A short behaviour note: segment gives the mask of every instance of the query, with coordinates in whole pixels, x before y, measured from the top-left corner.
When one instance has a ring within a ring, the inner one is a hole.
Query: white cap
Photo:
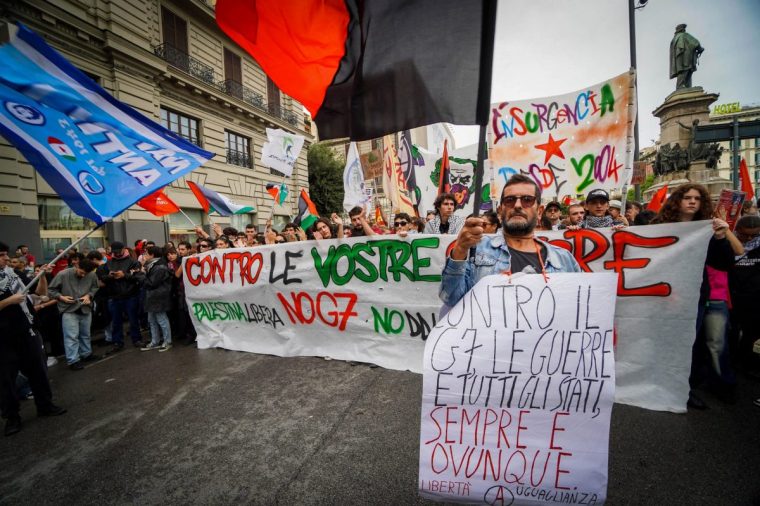
[[[621,209],[622,205],[621,201],[619,200],[610,200],[609,203],[609,207],[614,208]]]

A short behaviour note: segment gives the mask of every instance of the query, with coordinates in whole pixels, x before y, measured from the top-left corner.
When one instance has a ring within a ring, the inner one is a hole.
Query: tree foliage
[[[315,143],[309,146],[307,157],[309,176],[309,194],[311,199],[315,204],[320,215],[327,216],[334,212],[341,214],[343,210],[344,191],[342,178],[345,162],[336,156],[333,150],[321,143]]]
[[[646,176],[645,182],[641,184],[641,192],[642,198],[645,191],[654,184],[655,176],[651,174]],[[634,190],[633,186],[628,190],[627,197],[627,201],[634,201]]]

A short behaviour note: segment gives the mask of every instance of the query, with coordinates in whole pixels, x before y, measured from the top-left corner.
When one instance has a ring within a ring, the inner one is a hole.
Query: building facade
[[[717,124],[732,123],[735,118],[741,121],[760,120],[760,105],[748,105],[742,106],[737,103],[732,104],[720,104],[713,107],[709,120],[711,124]],[[760,188],[760,138],[739,140],[739,154],[746,162],[753,185],[756,197]],[[720,143],[723,148],[723,152],[718,164],[719,175],[724,178],[733,181],[733,169],[732,165],[733,149],[733,141],[725,141]]]
[[[180,213],[158,218],[134,205],[93,235],[81,246],[86,249],[103,246],[107,241],[120,240],[130,244],[145,237],[161,244],[168,240],[194,239],[193,225],[209,226],[211,222],[242,228],[250,222],[262,228],[271,215],[275,228],[280,228],[294,217],[300,188],[308,188],[307,149],[312,142],[311,125],[299,102],[281,93],[256,62],[216,26],[213,0],[20,0],[3,2],[0,12],[0,22],[12,23],[20,22],[44,37],[45,41],[119,100],[195,144],[215,154],[212,160],[166,188],[164,192],[182,208],[187,217]],[[76,216],[9,142],[0,137],[0,237],[12,247],[26,243],[38,258],[51,258],[57,248],[65,247],[94,227],[93,223]],[[290,190],[284,205],[276,205],[265,189],[266,183],[283,181],[282,175],[260,164],[261,149],[266,139],[266,128],[278,128],[307,137],[291,178],[285,180]],[[207,217],[185,183],[190,180],[230,197],[234,202],[255,207],[255,214],[226,217]]]

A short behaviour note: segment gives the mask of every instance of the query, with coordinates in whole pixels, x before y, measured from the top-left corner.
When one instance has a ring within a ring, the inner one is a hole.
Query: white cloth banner
[[[435,324],[442,304],[437,296],[446,252],[454,236],[410,235],[403,239],[395,236],[290,243],[256,248],[218,250],[184,259],[186,296],[198,335],[199,348],[217,347],[283,356],[320,356],[374,363],[387,368],[421,373],[424,344]],[[712,232],[710,221],[633,227],[617,231],[609,229],[545,232],[539,234],[574,252],[582,267],[592,272],[616,272],[620,274],[615,318],[616,334],[616,401],[651,409],[684,412],[689,388],[688,378],[700,285],[708,240]]]
[[[293,169],[304,143],[304,137],[279,129],[274,129],[266,128],[268,141],[264,143],[262,149],[261,160],[262,164],[280,172],[289,178],[292,175]]]
[[[496,171],[494,184],[499,195],[509,177],[517,173],[529,176],[541,187],[544,198],[583,195],[596,188],[619,189],[630,182],[633,159],[633,131],[636,114],[634,72],[627,72],[577,91],[557,96],[496,103],[492,104],[491,117],[488,129],[489,157]]]
[[[363,207],[370,203],[371,196],[367,193],[364,182],[364,176],[357,147],[355,142],[351,142],[350,145],[343,176],[344,190],[344,194],[343,207],[347,213],[356,206]]]
[[[609,432],[614,390],[613,318],[617,277],[615,273],[551,274],[546,281],[542,275],[495,275],[484,278],[440,320],[428,339],[425,347],[420,439],[419,490],[424,497],[451,502],[524,505],[554,502],[577,504],[602,504],[606,498]]]

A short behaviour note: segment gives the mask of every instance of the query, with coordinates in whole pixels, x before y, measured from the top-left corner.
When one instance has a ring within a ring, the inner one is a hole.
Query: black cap
[[[119,250],[124,249],[124,245],[123,243],[118,241],[115,241],[110,244],[112,250]]]
[[[599,200],[610,201],[608,192],[602,189],[595,189],[588,193],[586,200],[587,202],[593,200]]]
[[[550,208],[554,207],[558,209],[562,209],[561,208],[560,204],[556,201],[550,201],[547,205],[546,203],[545,209],[547,210]]]

